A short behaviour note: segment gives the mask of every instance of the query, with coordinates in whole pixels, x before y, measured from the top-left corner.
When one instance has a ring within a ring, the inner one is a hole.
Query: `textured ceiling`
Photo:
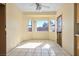
[[[41,10],[36,10],[36,6],[35,3],[16,3],[15,5],[24,12],[45,12],[56,11],[59,7],[63,5],[62,3],[42,3],[40,4],[44,6],[41,7]],[[48,7],[43,7],[46,6]]]

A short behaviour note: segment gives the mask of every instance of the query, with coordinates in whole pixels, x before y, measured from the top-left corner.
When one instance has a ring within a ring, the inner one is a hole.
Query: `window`
[[[38,20],[37,19],[36,24],[37,31],[48,31],[48,21],[46,20]]]
[[[47,31],[50,30],[50,32],[55,32],[55,20],[54,19],[50,19],[50,22],[47,21],[49,20],[43,19],[39,19],[37,20],[33,20],[33,26],[34,24],[33,28],[34,26],[34,31],[39,32]],[[27,29],[29,32],[32,32],[32,20],[29,20],[28,22]],[[50,28],[50,29],[49,30],[49,28]]]
[[[33,21],[29,20],[28,25],[28,31],[32,32],[32,22]]]
[[[51,32],[55,32],[55,20],[50,20],[50,30]]]
[[[62,32],[62,16],[59,16],[57,19],[57,32]]]

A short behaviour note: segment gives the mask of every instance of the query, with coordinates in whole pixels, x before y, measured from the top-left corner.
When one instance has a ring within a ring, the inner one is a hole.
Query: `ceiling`
[[[47,6],[50,8],[42,7],[41,10],[36,10],[36,6],[35,3],[16,3],[15,5],[23,12],[45,12],[56,11],[59,7],[63,5],[62,3],[41,3],[42,5]]]

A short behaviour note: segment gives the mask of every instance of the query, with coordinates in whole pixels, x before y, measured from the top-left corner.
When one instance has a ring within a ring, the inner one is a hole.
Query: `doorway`
[[[59,17],[58,15],[57,22],[57,42],[62,48],[62,15],[60,15]]]
[[[5,56],[6,54],[6,33],[5,29],[6,25],[6,9],[4,8],[6,8],[5,4],[1,4],[0,2],[0,56]]]

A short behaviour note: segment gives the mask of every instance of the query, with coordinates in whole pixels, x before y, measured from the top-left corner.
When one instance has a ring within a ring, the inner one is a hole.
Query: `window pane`
[[[37,20],[36,23],[37,31],[48,31],[48,21],[46,20]]]
[[[33,21],[29,20],[28,25],[28,31],[32,32],[32,22]]]
[[[50,20],[50,30],[51,32],[55,32],[55,20]]]
[[[57,21],[57,32],[62,32],[62,18],[60,16]]]

